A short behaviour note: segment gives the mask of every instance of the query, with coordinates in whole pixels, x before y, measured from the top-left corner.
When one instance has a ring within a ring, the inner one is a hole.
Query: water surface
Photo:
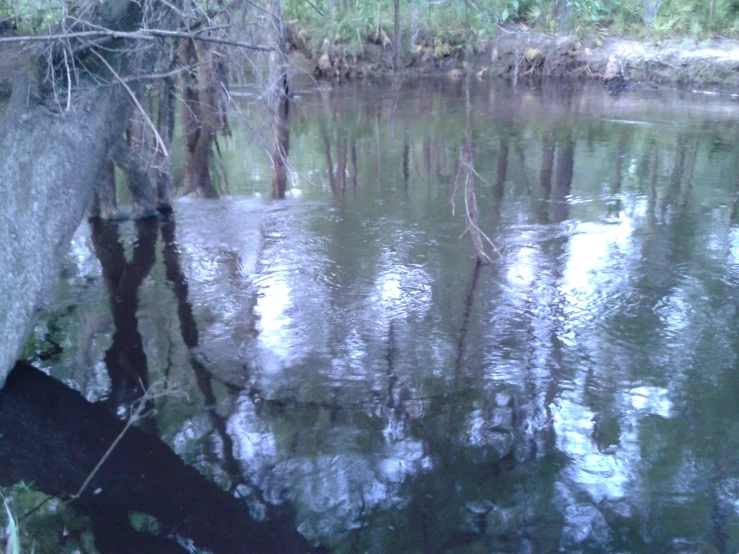
[[[526,90],[474,82],[470,97],[480,227],[495,245],[492,265],[476,267],[463,216],[463,197],[452,193],[465,134],[464,83],[433,81],[399,89],[362,85],[298,90],[291,123],[292,184],[286,201],[269,201],[270,162],[257,145],[245,149],[238,136],[223,147],[229,194],[217,201],[180,199],[173,218],[162,222],[82,225],[74,239],[52,308],[38,325],[27,353],[35,364],[118,419],[129,417],[142,389],[164,376],[189,397],[160,396],[149,405],[157,412],[139,424],[149,438],[159,439],[218,488],[201,497],[215,518],[225,518],[234,496],[279,539],[295,529],[312,543],[337,552],[471,553],[504,552],[732,553],[739,551],[739,192],[736,141],[739,104],[724,99],[658,92],[611,97],[601,90]],[[193,551],[231,552],[234,546],[174,529],[180,543]],[[170,525],[144,499],[134,511],[153,514],[160,522],[136,527],[142,533]],[[250,552],[249,531],[236,520],[228,532]]]

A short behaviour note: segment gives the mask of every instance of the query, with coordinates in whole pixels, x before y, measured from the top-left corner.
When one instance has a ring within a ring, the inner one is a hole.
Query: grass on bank
[[[479,50],[506,25],[516,24],[522,28],[551,33],[572,33],[595,38],[612,35],[649,39],[684,36],[702,40],[718,36],[739,37],[739,0],[580,0],[399,0],[402,50],[438,59],[463,49],[470,30],[473,49]],[[283,0],[285,21],[290,25],[294,38],[302,42],[316,54],[340,44],[348,56],[360,56],[369,41],[389,49],[392,45],[394,5],[392,0]],[[0,33],[34,34],[45,31],[58,22],[63,12],[59,0],[15,0],[11,2],[0,2]],[[233,5],[235,18],[264,17],[263,6],[265,0],[236,1]],[[200,13],[208,13],[219,6],[218,0],[196,0],[194,9]]]
[[[402,50],[438,59],[451,55],[465,47],[468,27],[471,34],[473,50],[481,51],[491,37],[495,37],[502,27],[514,24],[524,29],[550,33],[575,33],[583,37],[592,37],[597,41],[608,35],[648,39],[662,39],[668,37],[686,37],[703,40],[719,36],[739,38],[739,0],[709,0],[705,2],[690,0],[404,0],[399,3]],[[305,42],[309,49],[318,54],[333,46],[342,45],[346,54],[352,56],[361,55],[368,41],[388,48],[392,46],[393,24],[393,0],[319,0],[309,3],[304,0],[285,0],[285,19],[292,29],[294,37]]]

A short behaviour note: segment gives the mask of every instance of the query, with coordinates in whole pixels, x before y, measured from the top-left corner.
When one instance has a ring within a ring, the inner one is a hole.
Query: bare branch
[[[201,65],[205,65],[210,62],[199,63],[193,64],[175,69],[168,72],[160,73],[155,73],[136,75],[124,78],[124,82],[128,82],[140,80],[150,80],[161,79],[178,76],[179,74],[195,69]]]
[[[108,30],[94,30],[92,31],[85,31],[65,33],[49,35],[28,35],[5,37],[0,37],[0,43],[21,42],[49,42],[64,39],[94,37],[104,36],[114,38],[132,38],[146,40],[155,40],[155,37],[142,35],[138,32],[133,33]]]
[[[324,16],[324,13],[315,5],[309,0],[305,0],[319,15]]]
[[[182,38],[227,45],[248,49],[268,52],[273,50],[269,46],[257,45],[228,39],[224,39],[213,37],[207,37],[193,33],[189,33],[156,29],[146,29],[132,34],[136,35],[140,33],[144,33],[154,36],[163,37]]]
[[[167,148],[156,127],[138,100],[135,94],[127,84],[103,56],[96,51],[92,50],[93,54],[98,57],[111,72],[115,78],[119,81],[128,93],[136,106],[140,111],[145,120],[153,132],[156,140],[164,155],[168,157],[169,155]]]
[[[169,38],[181,38],[226,45],[253,50],[269,52],[273,49],[267,46],[259,45],[228,39],[204,36],[200,34],[156,29],[149,29],[132,32],[125,32],[101,29],[97,30],[85,31],[48,35],[40,35],[34,36],[30,35],[7,37],[0,37],[0,43],[19,42],[48,42],[63,39],[94,37],[108,37],[116,39],[121,38],[140,40],[154,40],[158,37]]]

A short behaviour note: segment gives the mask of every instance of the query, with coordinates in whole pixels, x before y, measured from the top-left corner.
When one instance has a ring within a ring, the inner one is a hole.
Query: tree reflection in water
[[[36,363],[95,400],[101,395],[72,369],[85,351],[95,363],[120,346],[110,330],[83,333],[84,314],[100,310],[129,331],[128,346],[147,364],[141,382],[165,375],[190,392],[190,403],[160,402],[152,429],[180,458],[213,481],[208,509],[244,509],[278,527],[280,541],[294,530],[336,552],[731,552],[739,550],[739,485],[736,382],[739,359],[739,264],[733,153],[715,148],[716,141],[730,143],[735,131],[720,101],[689,104],[679,97],[613,99],[599,94],[509,92],[479,84],[471,89],[471,135],[475,165],[480,225],[504,252],[501,261],[475,268],[461,218],[452,217],[448,202],[460,148],[466,138],[461,84],[435,81],[387,101],[377,88],[337,89],[329,93],[330,109],[307,93],[291,112],[291,164],[323,186],[298,200],[270,203],[246,196],[209,202],[178,201],[173,218],[163,221],[153,263],[130,225],[119,227],[116,261],[101,273],[87,262],[97,247],[80,229],[60,289],[59,309],[52,310],[37,332],[64,328],[62,355]],[[120,299],[125,282],[137,283],[136,307],[123,322],[101,289]],[[112,374],[106,397],[125,403],[136,386]],[[54,433],[71,433],[81,450],[85,440],[59,424]],[[238,523],[227,540],[247,540]],[[23,476],[6,470],[4,484]]]

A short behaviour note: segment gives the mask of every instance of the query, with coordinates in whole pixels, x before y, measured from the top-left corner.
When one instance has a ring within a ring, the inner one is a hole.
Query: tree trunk
[[[403,177],[404,187],[407,190],[409,183],[409,161],[410,149],[408,131],[404,135],[403,155],[402,160],[402,173]]]
[[[541,224],[545,224],[549,223],[549,201],[551,193],[554,163],[555,147],[552,134],[548,132],[543,139],[543,146],[542,161],[540,173],[540,185],[542,193],[537,210],[537,222]]]
[[[357,184],[358,171],[357,160],[357,156],[356,139],[352,138],[350,148],[351,176],[352,185],[354,190],[356,191],[358,183]]]
[[[131,260],[127,261],[124,247],[120,240],[118,226],[98,221],[92,223],[92,241],[97,257],[101,264],[103,277],[108,290],[110,310],[115,327],[111,345],[105,353],[105,362],[111,382],[111,390],[106,401],[112,415],[125,413],[127,418],[131,416],[129,412],[133,404],[149,386],[149,374],[147,357],[144,348],[137,317],[139,287],[150,272],[156,258],[156,245],[159,228],[156,218],[136,221],[138,235]],[[141,423],[146,430],[154,431],[155,418],[147,418]]]
[[[122,138],[112,149],[111,155],[113,159],[123,172],[130,192],[133,204],[132,218],[137,219],[150,217],[156,214],[156,200],[150,178],[146,169],[143,164],[142,155],[144,155],[140,148],[132,149]]]
[[[494,191],[494,200],[498,203],[502,200],[507,176],[507,162],[509,150],[508,140],[501,140],[500,143],[497,163],[496,180]]]
[[[272,158],[274,166],[272,184],[272,197],[275,199],[285,199],[287,179],[287,159],[289,152],[290,139],[288,118],[289,114],[289,98],[284,94],[280,100],[276,115],[274,138],[274,145]]]
[[[333,194],[338,194],[339,191],[337,187],[331,154],[331,150],[330,141],[327,130],[324,129],[322,133],[322,137],[327,168],[329,183],[330,188]]]
[[[347,137],[343,137],[339,140],[337,158],[337,172],[336,170],[337,186],[342,193],[346,190],[346,177],[347,155]]]
[[[66,109],[67,98],[54,95],[60,89],[45,82],[48,66],[47,57],[39,55],[16,80],[5,118],[0,124],[0,240],[3,247],[0,253],[0,291],[0,387],[19,355],[39,313],[44,309],[58,278],[58,270],[72,235],[84,214],[100,181],[110,148],[123,133],[131,112],[131,104],[126,92],[90,49],[72,40],[71,47],[77,47],[75,67],[80,71]],[[103,3],[90,3],[88,21],[114,30],[134,31],[142,18],[139,4],[128,0],[110,0]],[[133,56],[128,52],[135,44],[122,39],[114,39],[106,43],[100,54],[120,76],[125,77],[151,66],[154,48],[139,56]],[[56,64],[51,76],[65,82],[63,57],[53,48],[50,61]],[[108,82],[111,86],[100,86],[100,80]],[[138,87],[133,80],[129,86]]]
[[[287,159],[289,152],[289,82],[287,72],[287,52],[283,14],[282,0],[267,0],[266,5],[271,22],[268,28],[268,36],[269,44],[272,49],[269,62],[269,95],[268,108],[274,118],[274,132],[272,158],[273,163],[272,196],[276,199],[284,199],[285,195],[287,178]]]
[[[246,503],[207,479],[195,469],[185,464],[162,440],[136,427],[124,431],[124,423],[110,414],[104,406],[88,402],[80,393],[27,364],[19,362],[9,379],[7,388],[0,392],[0,486],[10,486],[21,481],[32,482],[38,490],[50,496],[71,499],[72,508],[93,520],[96,551],[107,553],[134,552],[138,554],[189,552],[178,545],[174,535],[191,541],[200,549],[217,554],[252,552],[282,554],[319,553],[295,528],[291,514],[274,516],[264,523],[253,520]],[[134,531],[127,516],[133,512],[149,514],[160,523],[162,531],[159,535]],[[78,497],[72,496],[102,458],[106,458],[84,493]],[[105,452],[117,439],[121,439],[109,455]]]
[[[160,88],[157,115],[157,129],[168,151],[171,151],[174,130],[175,116],[175,85],[173,77],[162,80]],[[165,155],[161,148],[157,148],[154,157],[154,172],[156,184],[157,210],[161,212],[171,212],[174,194],[171,156]]]
[[[180,49],[180,62],[185,65],[197,65],[196,73],[186,72],[182,73],[181,85],[183,97],[181,113],[185,146],[185,175],[187,192],[193,192],[200,198],[218,198],[218,193],[213,184],[210,172],[210,158],[213,148],[216,130],[217,109],[214,104],[214,88],[212,63],[209,45],[188,39],[181,42]]]
[[[111,158],[105,164],[104,171],[99,183],[97,191],[94,195],[93,200],[88,213],[89,217],[95,219],[99,218],[107,220],[121,219],[121,214],[117,206],[115,175],[115,164]]]
[[[400,0],[393,0],[394,14],[394,34],[393,38],[394,60],[394,71],[397,73],[400,69],[400,55],[401,49],[399,13],[400,11]]]

